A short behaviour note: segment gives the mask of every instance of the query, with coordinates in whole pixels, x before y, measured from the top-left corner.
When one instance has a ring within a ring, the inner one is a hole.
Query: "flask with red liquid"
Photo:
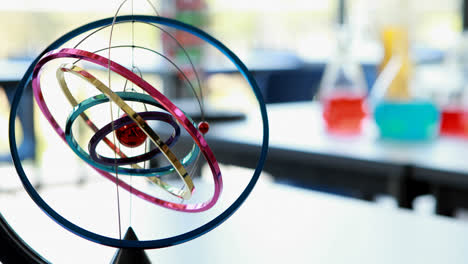
[[[439,78],[443,81],[438,83],[439,93],[437,94],[437,101],[441,110],[440,134],[445,136],[468,137],[468,105],[466,87],[466,79],[465,75],[467,67],[466,57],[467,51],[466,44],[466,36],[462,36],[448,52],[443,62],[438,69],[443,78]]]
[[[336,52],[326,67],[321,81],[319,94],[322,105],[322,112],[327,131],[334,134],[359,134],[361,131],[362,122],[366,115],[366,101],[367,87],[361,66],[355,59],[350,49],[351,45],[351,39],[345,27],[343,26],[339,30]]]
[[[464,95],[464,86],[461,80],[458,81],[462,84],[460,85],[456,85],[454,91],[450,92],[447,101],[439,100],[439,104],[441,109],[440,125],[439,130],[440,135],[447,136],[464,137],[468,137],[468,108],[466,105],[466,99]],[[447,77],[455,77],[450,75]]]

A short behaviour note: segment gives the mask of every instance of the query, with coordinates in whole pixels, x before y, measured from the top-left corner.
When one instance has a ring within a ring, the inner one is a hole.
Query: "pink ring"
[[[154,197],[136,189],[121,180],[118,183],[121,187],[135,195],[154,204],[167,208],[179,211],[190,212],[201,212],[209,209],[214,206],[218,199],[222,190],[222,178],[220,169],[216,159],[203,136],[188,119],[180,109],[176,106],[166,97],[147,82],[129,70],[114,61],[110,61],[110,70],[129,80],[145,91],[164,107],[169,113],[175,117],[191,136],[199,147],[207,162],[213,174],[214,186],[214,193],[211,199],[203,203],[191,204],[183,204],[170,202]],[[65,141],[65,135],[63,130],[50,112],[46,104],[41,90],[40,81],[40,73],[43,66],[50,61],[59,58],[79,58],[99,65],[107,69],[109,63],[108,59],[97,54],[82,50],[65,48],[58,50],[54,50],[48,53],[39,61],[35,67],[32,78],[32,82],[33,92],[37,103],[46,118],[60,137]],[[116,183],[117,179],[112,175],[99,169],[94,168],[99,174]]]

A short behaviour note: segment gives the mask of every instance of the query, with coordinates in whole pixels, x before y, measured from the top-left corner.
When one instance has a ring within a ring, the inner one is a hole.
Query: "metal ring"
[[[108,18],[92,22],[69,32],[61,37],[51,44],[35,59],[26,72],[18,85],[16,94],[12,102],[9,120],[9,137],[10,149],[14,165],[23,184],[23,185],[33,201],[55,221],[70,231],[83,238],[105,245],[122,248],[140,248],[144,249],[168,247],[189,241],[202,235],[213,229],[222,223],[238,209],[246,199],[253,189],[261,173],[267,155],[268,149],[269,133],[267,111],[261,92],[254,78],[247,68],[235,54],[220,42],[202,30],[176,20],[162,17],[135,15],[129,15],[116,17],[116,22],[134,21],[140,21],[159,24],[185,31],[203,39],[224,54],[234,64],[250,85],[259,105],[259,110],[262,117],[262,129],[263,135],[261,151],[257,165],[251,179],[239,196],[230,206],[217,216],[203,225],[187,232],[166,238],[152,240],[142,241],[121,240],[100,235],[82,228],[64,218],[46,203],[35,189],[29,180],[22,166],[17,147],[15,131],[16,129],[15,120],[22,95],[29,82],[31,79],[34,68],[43,55],[59,47],[76,36],[93,29],[108,25],[113,22],[113,18]],[[187,211],[203,211],[199,208],[192,208]],[[107,177],[106,173],[100,172],[103,176]]]

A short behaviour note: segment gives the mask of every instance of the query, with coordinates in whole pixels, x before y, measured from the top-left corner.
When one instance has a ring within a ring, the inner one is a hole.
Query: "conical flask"
[[[351,39],[346,27],[342,26],[339,31],[337,45],[334,54],[325,69],[320,85],[319,94],[323,109],[323,116],[326,126],[328,132],[336,134],[358,134],[361,130],[362,121],[366,114],[366,109],[365,100],[367,92],[367,88],[363,72],[361,66],[352,55],[351,48]]]
[[[382,138],[401,140],[425,140],[433,138],[438,134],[439,120],[439,112],[435,104],[429,99],[412,92],[411,80],[412,76],[412,63],[409,55],[408,30],[403,26],[397,26],[391,25],[383,28],[382,33],[382,37],[385,54],[384,59],[381,65],[381,72],[374,86],[370,98],[374,110],[373,113],[375,121],[378,127]]]
[[[436,74],[439,74],[438,78],[439,82],[436,82],[434,96],[441,111],[440,134],[444,136],[467,137],[468,135],[468,96],[466,88],[466,56],[468,55],[467,50],[465,47],[468,39],[466,35],[462,35],[453,48],[448,51],[443,62],[437,69]]]

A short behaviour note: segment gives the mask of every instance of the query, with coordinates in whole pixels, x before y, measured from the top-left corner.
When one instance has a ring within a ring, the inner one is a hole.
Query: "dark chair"
[[[315,95],[318,91],[325,65],[321,64],[313,64],[295,69],[279,70],[268,72],[263,72],[260,74],[255,74],[255,76],[262,92],[266,103],[278,103],[287,102],[308,101],[312,100]],[[369,65],[363,65],[363,71],[368,87],[372,87],[377,75],[377,70],[375,65],[367,64]]]
[[[263,87],[261,87],[263,95],[264,95],[265,103],[273,103],[290,102],[311,100],[317,91],[323,71],[323,68],[311,67],[300,67],[302,68],[274,71],[272,71],[268,76]]]
[[[25,90],[18,109],[18,117],[22,127],[23,131],[23,140],[20,144],[18,148],[19,155],[22,160],[27,159],[35,159],[36,155],[35,149],[36,147],[36,140],[34,134],[34,126],[33,103],[33,99],[32,90],[31,86],[27,86]],[[0,81],[0,87],[4,89],[8,98],[8,102],[11,106],[15,93],[18,81]],[[0,161],[4,162],[7,161],[11,161],[11,157],[9,153],[0,153]]]

